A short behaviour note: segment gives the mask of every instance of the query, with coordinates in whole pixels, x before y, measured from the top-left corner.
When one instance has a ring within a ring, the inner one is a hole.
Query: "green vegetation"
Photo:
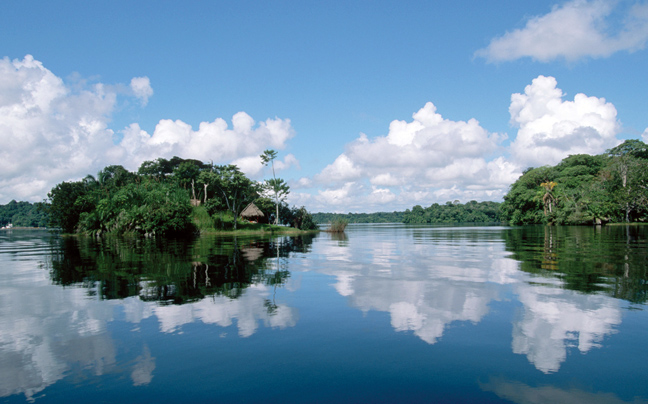
[[[16,227],[45,227],[48,222],[48,215],[46,210],[46,206],[42,203],[17,202],[14,199],[5,205],[0,205],[0,228],[11,224]]]
[[[404,215],[403,222],[409,224],[432,224],[455,223],[487,223],[500,222],[500,203],[494,202],[483,202],[471,201],[465,204],[454,201],[441,205],[436,203],[425,209],[419,205],[414,206],[412,210],[407,209]]]
[[[345,214],[331,213],[313,213],[313,219],[315,222],[320,224],[331,223],[339,219],[345,220],[349,223],[402,223],[404,218],[405,212],[395,212],[358,213],[349,213]]]
[[[500,203],[494,202],[483,202],[471,201],[465,204],[454,201],[441,205],[436,203],[426,208],[416,205],[412,210],[408,209],[404,212],[351,213],[346,214],[324,213],[316,213],[312,216],[317,223],[345,223],[345,228],[348,223],[391,223],[424,224],[471,223],[485,223],[500,222]]]
[[[319,229],[312,216],[303,206],[300,208],[295,208],[291,209],[289,215],[288,219],[290,224],[294,227],[301,230],[314,230]]]
[[[264,190],[274,195],[276,210],[273,223],[278,225],[280,221],[280,213],[279,208],[280,202],[283,202],[289,193],[289,187],[284,180],[276,177],[274,167],[274,160],[277,156],[277,152],[269,149],[264,151],[264,152],[260,157],[263,165],[267,166],[270,163],[272,167],[273,178],[269,180],[266,180],[263,186]]]
[[[66,233],[78,233],[94,235],[109,234],[171,235],[192,233],[236,230],[243,226],[245,230],[266,231],[280,231],[284,227],[248,223],[239,218],[241,211],[252,202],[257,202],[266,219],[274,212],[282,212],[282,223],[301,229],[312,229],[310,215],[304,208],[289,208],[279,197],[274,200],[282,202],[277,205],[262,196],[262,185],[248,178],[235,165],[220,165],[206,164],[199,161],[175,157],[170,160],[160,159],[144,162],[136,173],[130,172],[121,166],[109,166],[100,171],[96,178],[89,175],[81,181],[59,183],[48,193],[49,201],[50,224],[59,227]]]
[[[648,146],[639,140],[626,140],[624,143],[600,155],[594,156],[582,154],[569,156],[553,167],[548,166],[528,169],[522,175],[511,187],[502,204],[502,219],[512,224],[585,224],[615,222],[645,222],[648,218]]]
[[[345,229],[348,224],[348,220],[341,218],[337,218],[331,222],[329,228],[325,231],[333,233],[340,233],[344,232]]]

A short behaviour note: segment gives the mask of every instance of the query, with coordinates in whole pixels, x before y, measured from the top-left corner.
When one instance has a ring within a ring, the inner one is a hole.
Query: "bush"
[[[214,224],[214,228],[218,230],[230,230],[234,229],[234,219],[231,212],[227,211],[222,211],[212,214]]]
[[[215,230],[214,221],[213,217],[208,213],[207,209],[203,206],[193,207],[193,222],[197,229],[201,231],[211,231]]]
[[[319,229],[317,225],[314,221],[312,216],[303,206],[300,208],[293,207],[291,211],[291,226],[300,230],[314,230]]]
[[[328,230],[329,232],[340,233],[344,232],[345,229],[348,224],[348,220],[341,218],[335,218],[330,224],[330,226]]]
[[[88,234],[115,233],[123,234],[127,233],[154,234],[163,235],[190,232],[194,229],[191,219],[192,210],[189,201],[188,193],[176,186],[157,183],[147,183],[140,185],[130,183],[98,201],[95,210],[81,213],[76,231]]]

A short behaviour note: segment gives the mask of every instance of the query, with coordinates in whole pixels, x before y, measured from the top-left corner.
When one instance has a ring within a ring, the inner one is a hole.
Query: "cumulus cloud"
[[[642,136],[643,141],[644,143],[648,143],[648,128],[646,128],[643,133]]]
[[[106,127],[116,102],[116,94],[99,83],[74,92],[58,77],[28,54],[24,59],[12,61],[5,57],[0,62],[0,131],[0,204],[12,198],[32,200],[43,199],[50,187],[63,180],[82,176],[99,168],[99,161],[118,154],[112,140],[114,132]]]
[[[604,99],[578,93],[572,100],[564,100],[565,96],[554,77],[539,76],[526,86],[524,93],[512,94],[509,110],[512,125],[518,131],[508,148],[501,145],[508,135],[488,132],[475,118],[464,121],[453,121],[443,117],[431,102],[412,115],[412,121],[394,120],[389,126],[388,134],[370,139],[364,133],[347,145],[343,153],[311,179],[300,179],[301,188],[322,186],[316,193],[291,195],[291,199],[317,210],[345,212],[354,211],[373,211],[409,208],[417,204],[426,205],[457,200],[464,203],[473,200],[500,200],[510,185],[530,166],[555,165],[570,154],[599,154],[621,142],[617,136],[621,130],[615,106]],[[642,136],[648,139],[648,128]]]
[[[232,129],[223,118],[218,118],[212,122],[202,122],[196,131],[190,125],[180,120],[175,121],[164,119],[159,122],[151,135],[142,129],[135,123],[130,125],[124,132],[124,136],[120,145],[124,147],[125,159],[131,168],[135,168],[143,161],[163,157],[181,156],[206,161],[211,160],[215,162],[230,161],[238,164],[245,173],[252,174],[259,172],[262,166],[259,156],[266,148],[284,149],[287,140],[295,135],[289,120],[276,118],[257,123],[246,112],[237,112],[232,119]],[[289,162],[297,159],[287,156]]]
[[[558,88],[556,78],[539,76],[526,86],[524,94],[512,94],[510,107],[511,123],[519,128],[517,137],[510,147],[514,160],[524,166],[554,165],[569,155],[582,153],[597,154],[620,143],[616,136],[620,131],[616,108],[603,98],[589,97],[583,94],[577,94],[572,101],[563,101],[563,92]]]
[[[618,2],[607,0],[586,1],[582,0],[573,0],[561,6],[554,6],[549,14],[534,17],[528,20],[524,28],[514,30],[492,40],[486,48],[479,50],[474,54],[491,62],[508,61],[528,57],[542,62],[546,62],[560,58],[570,61],[588,57],[595,58],[607,57],[619,51],[635,51],[644,48],[648,38],[648,4],[635,4],[626,11],[625,17],[618,25],[613,22],[612,14],[622,5]]]
[[[146,77],[135,77],[131,79],[130,86],[133,93],[140,101],[144,107],[148,103],[148,99],[153,95],[153,90],[150,84],[149,78],[145,76]]]
[[[174,155],[217,163],[236,162],[250,174],[260,172],[262,168],[259,156],[265,148],[283,149],[294,133],[289,120],[271,119],[258,123],[244,111],[233,115],[231,129],[223,118],[218,118],[211,122],[202,122],[197,129],[180,120],[161,119],[151,134],[145,131],[136,122],[121,131],[120,141],[109,125],[111,116],[117,105],[119,85],[89,84],[83,81],[72,86],[66,83],[29,54],[23,60],[0,59],[0,203],[6,203],[12,199],[36,201],[44,199],[51,188],[62,181],[77,180],[88,174],[94,174],[107,165],[120,164],[131,170],[137,169],[142,162],[160,157],[170,158]],[[135,77],[130,84],[132,94],[144,105],[153,93],[148,77]],[[296,157],[288,154],[278,166],[283,168],[298,165]]]
[[[424,200],[426,204],[433,202],[435,198],[434,190],[457,189],[462,200],[492,198],[500,198],[503,189],[513,181],[518,174],[514,165],[501,160],[490,162],[486,159],[500,149],[500,144],[507,136],[489,132],[480,126],[478,120],[454,121],[443,118],[433,103],[429,102],[414,114],[410,122],[399,120],[392,121],[387,135],[369,139],[364,133],[348,145],[345,151],[313,178],[315,184],[323,184],[326,188],[313,198],[323,206],[333,206],[343,210],[352,209],[365,210],[370,207],[377,210],[382,205],[397,205],[401,208],[411,207],[413,202]]]
[[[318,199],[323,202],[325,206],[342,207],[353,206],[355,201],[362,196],[362,185],[354,182],[346,182],[343,186],[319,191]]]

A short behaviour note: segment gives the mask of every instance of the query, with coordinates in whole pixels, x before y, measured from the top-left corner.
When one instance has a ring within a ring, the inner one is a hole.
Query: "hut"
[[[241,212],[240,217],[251,222],[258,222],[262,221],[264,217],[265,217],[263,213],[254,203],[251,203]]]

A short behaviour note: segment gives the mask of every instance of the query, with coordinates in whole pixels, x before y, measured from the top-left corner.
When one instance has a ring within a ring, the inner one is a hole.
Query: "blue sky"
[[[644,1],[461,1],[326,1],[222,2],[216,1],[4,2],[0,18],[0,204],[12,199],[40,201],[57,182],[79,179],[113,163],[135,170],[145,160],[176,155],[220,164],[235,163],[254,179],[269,178],[257,155],[271,147],[279,152],[279,175],[291,184],[290,203],[316,211],[357,212],[390,211],[452,200],[501,200],[508,187],[526,167],[556,163],[571,153],[600,153],[627,138],[648,140],[648,53],[648,3]]]

